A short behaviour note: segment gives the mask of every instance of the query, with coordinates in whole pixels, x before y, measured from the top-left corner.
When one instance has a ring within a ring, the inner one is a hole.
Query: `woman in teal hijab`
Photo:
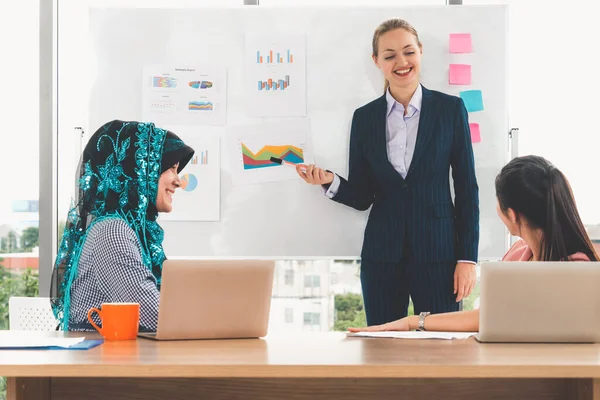
[[[172,196],[181,183],[178,176],[195,152],[173,133],[157,127],[151,123],[111,121],[96,131],[84,150],[80,166],[76,204],[70,211],[56,260],[52,278],[52,308],[63,330],[93,330],[87,319],[87,311],[93,307],[99,308],[103,302],[131,302],[140,304],[140,331],[156,331],[162,262],[166,259],[162,246],[163,231],[156,220],[159,212],[170,212],[172,208]]]

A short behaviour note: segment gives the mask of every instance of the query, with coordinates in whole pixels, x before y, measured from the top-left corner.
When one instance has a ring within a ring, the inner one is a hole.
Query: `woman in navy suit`
[[[404,20],[393,19],[383,22],[376,30],[373,37],[373,60],[383,73],[386,80],[385,92],[383,96],[355,110],[351,126],[348,179],[312,165],[296,167],[298,173],[307,183],[324,186],[328,198],[359,210],[366,210],[372,206],[365,231],[361,259],[361,281],[368,325],[382,324],[406,316],[410,297],[413,301],[415,314],[457,311],[461,300],[470,294],[474,286],[479,237],[479,214],[478,191],[467,113],[463,102],[460,98],[424,88],[419,81],[422,52],[422,44],[415,29]],[[450,169],[453,177],[455,198],[453,203],[450,188]]]

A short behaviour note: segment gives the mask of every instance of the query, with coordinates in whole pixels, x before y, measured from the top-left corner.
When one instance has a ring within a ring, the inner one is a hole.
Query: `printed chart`
[[[313,159],[311,150],[307,141],[308,133],[308,122],[301,120],[288,121],[242,127],[237,128],[230,140],[229,150],[232,161],[232,176],[234,184],[253,184],[294,179],[300,179],[293,165],[283,165],[271,161],[272,157],[284,160],[292,164],[313,164]]]
[[[188,67],[152,66],[144,69],[143,106],[143,120],[154,122],[159,125],[226,125],[226,69],[213,67]]]
[[[296,164],[300,164],[304,163],[304,152],[302,148],[294,145],[279,145],[281,146],[267,145],[263,146],[256,154],[252,152],[245,143],[241,142],[243,165],[244,170],[248,170],[260,168],[279,167],[279,165],[271,161],[271,157],[273,157],[287,161]]]
[[[305,35],[282,35],[278,36],[250,34],[246,36],[246,94],[248,115],[255,117],[301,117],[306,116],[306,64]]]
[[[180,174],[181,185],[173,196],[173,209],[171,213],[160,213],[160,219],[167,221],[219,221],[220,214],[220,137],[218,132],[206,132],[211,128],[167,127],[174,132],[187,144],[195,150],[194,156]]]

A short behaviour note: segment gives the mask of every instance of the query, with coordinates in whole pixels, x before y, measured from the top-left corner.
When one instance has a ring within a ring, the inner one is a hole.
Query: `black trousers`
[[[367,321],[367,325],[377,325],[393,321],[406,316],[408,311],[409,297],[413,300],[414,314],[422,312],[440,313],[458,311],[462,303],[456,302],[456,296],[453,292],[454,274],[456,262],[425,264],[416,264],[411,260],[410,253],[400,263],[390,263],[362,260],[360,275]]]

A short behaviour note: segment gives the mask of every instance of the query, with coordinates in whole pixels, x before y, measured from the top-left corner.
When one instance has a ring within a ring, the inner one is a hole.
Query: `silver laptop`
[[[487,262],[481,264],[481,283],[479,335],[475,338],[481,342],[502,342],[593,343],[600,342],[600,262]]]
[[[165,260],[163,267],[157,331],[153,333],[139,333],[140,337],[161,340],[259,338],[267,334],[274,275],[274,261],[250,260],[231,261]]]

